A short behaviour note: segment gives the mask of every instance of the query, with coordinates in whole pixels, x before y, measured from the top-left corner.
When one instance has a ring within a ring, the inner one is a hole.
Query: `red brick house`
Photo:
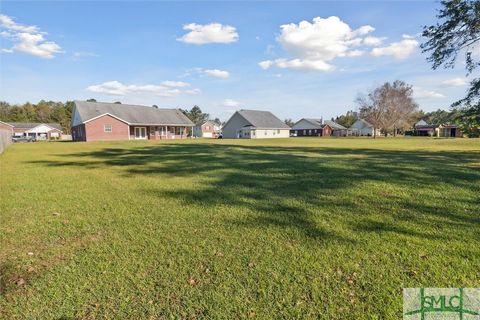
[[[196,125],[193,129],[193,133],[194,137],[215,138],[217,137],[220,131],[220,129],[218,125],[212,121],[206,121],[204,122]]]
[[[332,128],[327,124],[323,123],[323,119],[317,119],[303,118],[294,124],[294,125],[290,131],[293,136],[301,137],[302,136],[312,136],[316,137],[327,136],[332,136]]]
[[[185,138],[190,134],[194,124],[178,109],[164,109],[145,106],[97,102],[75,101],[72,119],[72,140],[77,141],[125,140],[148,140],[171,139],[180,139]]]

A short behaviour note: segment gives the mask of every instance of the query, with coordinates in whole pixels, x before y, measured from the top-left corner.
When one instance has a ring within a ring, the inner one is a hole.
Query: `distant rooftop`
[[[33,123],[15,122],[5,122],[11,125],[15,128],[28,130],[36,127],[40,125],[44,124],[50,127],[60,130],[62,130],[62,128],[60,124],[58,123],[41,123],[43,122],[37,123]]]
[[[290,127],[270,112],[269,111],[249,110],[243,109],[237,112],[249,122],[251,126],[258,128],[263,128],[284,129],[290,129]]]

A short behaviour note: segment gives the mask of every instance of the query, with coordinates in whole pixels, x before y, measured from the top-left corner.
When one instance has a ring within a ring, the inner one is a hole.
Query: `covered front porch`
[[[192,127],[186,126],[161,126],[133,125],[128,127],[130,131],[129,140],[150,140],[173,139],[183,139],[188,137],[191,133]]]

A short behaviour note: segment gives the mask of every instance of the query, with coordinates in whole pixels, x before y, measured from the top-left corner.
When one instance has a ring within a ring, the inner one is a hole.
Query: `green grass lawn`
[[[289,139],[248,141],[224,140],[199,140],[155,142],[30,143],[12,145],[0,157],[0,319],[187,319],[397,319],[402,317],[402,287],[480,287],[480,139],[334,139],[294,138]]]

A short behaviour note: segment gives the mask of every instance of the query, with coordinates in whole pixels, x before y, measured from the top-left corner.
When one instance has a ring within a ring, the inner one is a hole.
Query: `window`
[[[104,132],[108,132],[108,133],[112,132],[112,125],[110,124],[105,124],[104,127]]]
[[[278,134],[280,134],[280,130],[278,128],[277,133]]]
[[[264,133],[264,135],[267,135],[267,130],[265,130]]]

